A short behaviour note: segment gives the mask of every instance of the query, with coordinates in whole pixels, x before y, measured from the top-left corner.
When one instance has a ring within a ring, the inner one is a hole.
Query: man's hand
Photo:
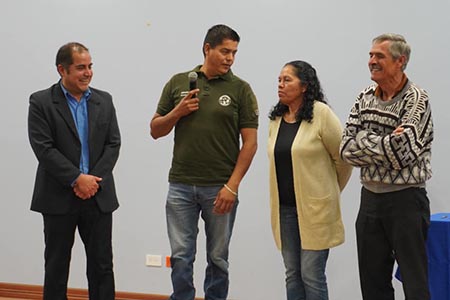
[[[98,190],[99,186],[98,182],[102,181],[102,178],[87,174],[81,174],[77,179],[73,188],[73,190],[76,196],[84,200],[86,200],[90,198],[96,194]]]
[[[155,139],[165,136],[170,133],[170,132],[177,123],[179,119],[196,111],[199,109],[199,99],[195,95],[201,90],[195,89],[189,92],[180,102],[180,103],[166,115],[162,116],[157,113],[154,115],[150,123],[150,132],[151,136]]]
[[[189,92],[180,102],[174,109],[175,113],[179,116],[182,117],[188,115],[193,112],[198,110],[199,108],[199,99],[194,95],[197,95],[200,90],[198,89],[194,89]]]
[[[218,193],[214,202],[214,207],[213,212],[217,214],[225,214],[231,212],[235,204],[236,200],[236,195],[235,195],[229,191],[224,187]]]

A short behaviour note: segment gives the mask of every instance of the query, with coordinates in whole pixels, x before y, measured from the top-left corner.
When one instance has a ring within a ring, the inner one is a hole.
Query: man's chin
[[[232,68],[228,67],[225,67],[221,69],[222,75],[227,74],[225,73],[229,73],[227,72]]]

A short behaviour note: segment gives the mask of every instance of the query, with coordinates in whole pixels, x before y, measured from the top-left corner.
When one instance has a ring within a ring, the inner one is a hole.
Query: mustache
[[[377,64],[371,64],[370,66],[369,64],[369,68],[372,72],[372,70],[379,70],[382,68]]]

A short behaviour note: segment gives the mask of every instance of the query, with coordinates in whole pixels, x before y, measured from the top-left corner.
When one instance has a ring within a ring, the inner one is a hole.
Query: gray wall
[[[82,0],[78,1],[56,0],[27,1],[23,0],[2,0],[0,4],[1,72],[0,137],[2,141],[0,183],[2,198],[0,204],[0,282],[42,284],[43,270],[43,236],[41,215],[29,211],[36,161],[27,141],[26,122],[29,93],[47,87],[58,80],[54,59],[58,47],[69,41],[80,41],[91,49],[95,73],[92,86],[110,91],[114,97],[123,138],[123,149],[115,171],[121,207],[115,214],[114,235],[115,265],[117,289],[121,291],[168,294],[171,290],[169,269],[145,267],[145,254],[169,255],[164,213],[167,178],[172,148],[172,135],[155,142],[149,136],[148,123],[155,110],[162,87],[173,73],[190,69],[202,61],[201,45],[207,28],[216,23],[228,23],[240,33],[242,39],[233,71],[251,83],[259,100],[261,119],[259,134],[259,149],[252,166],[240,188],[241,201],[231,248],[231,284],[230,299],[271,300],[284,298],[284,277],[281,257],[274,245],[269,224],[266,146],[268,120],[265,116],[277,99],[277,77],[283,64],[294,59],[307,60],[316,67],[330,103],[343,123],[357,94],[370,83],[367,61],[372,38],[382,32],[403,33],[412,46],[412,58],[406,74],[428,91],[431,97],[435,126],[435,139],[433,155],[434,176],[428,186],[433,212],[450,211],[447,201],[449,159],[450,147],[447,130],[450,124],[448,97],[450,40],[448,36],[450,1],[442,0],[427,2],[415,0],[379,1],[352,0],[334,1],[263,0],[253,1],[220,1]],[[346,227],[346,243],[332,250],[328,266],[328,276],[331,299],[360,299],[356,259],[354,225],[359,199],[358,171],[356,169],[342,199],[343,215]],[[86,288],[82,242],[77,238],[74,250],[70,281],[70,287]],[[195,281],[201,297],[203,270],[205,265],[204,234],[200,232]]]

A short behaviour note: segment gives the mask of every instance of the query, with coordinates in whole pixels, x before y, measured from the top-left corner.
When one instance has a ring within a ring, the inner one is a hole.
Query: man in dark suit
[[[66,299],[68,275],[75,231],[77,227],[85,248],[87,263],[87,274],[90,300],[114,300],[115,294],[112,254],[112,212],[119,207],[112,172],[119,155],[120,143],[120,135],[115,110],[110,93],[89,87],[93,74],[91,57],[87,48],[79,43],[68,43],[59,49],[56,59],[57,70],[61,77],[60,81],[49,88],[32,94],[30,98],[28,121],[28,131],[30,143],[39,162],[32,201],[31,210],[42,213],[43,217],[45,242],[45,267],[44,300],[55,300]]]

